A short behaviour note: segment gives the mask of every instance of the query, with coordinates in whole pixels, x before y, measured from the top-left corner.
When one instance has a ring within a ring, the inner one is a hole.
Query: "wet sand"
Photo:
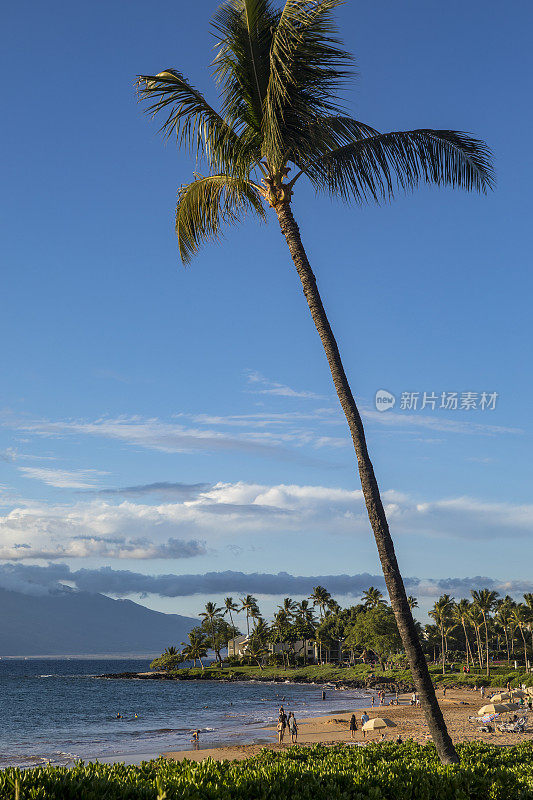
[[[508,720],[514,712],[520,716],[527,716],[529,721],[528,731],[522,734],[502,733],[496,729],[494,733],[485,733],[477,730],[477,725],[468,722],[468,717],[476,715],[480,707],[490,702],[487,697],[497,689],[487,690],[483,699],[479,692],[467,689],[447,690],[445,696],[440,688],[437,695],[449,732],[455,742],[479,740],[502,746],[520,743],[525,740],[533,740],[533,715],[522,709],[502,715],[496,722]],[[305,745],[320,743],[325,745],[352,742],[362,743],[381,740],[381,731],[368,733],[363,737],[360,720],[363,709],[354,710],[358,728],[352,741],[347,725],[352,714],[335,712],[330,715],[305,719],[298,721],[298,744]],[[370,707],[365,709],[371,719],[375,717],[385,717],[396,723],[396,727],[385,729],[385,739],[394,741],[399,734],[403,740],[412,739],[423,744],[430,740],[429,730],[421,709],[409,705],[410,695],[402,695],[398,706]],[[283,750],[291,746],[287,731],[282,746],[275,742],[266,744],[226,745],[216,748],[171,752],[162,754],[167,758],[179,761],[186,759],[197,761],[210,757],[217,760],[240,760],[253,756],[265,747],[274,750]],[[274,735],[275,728],[265,728]]]

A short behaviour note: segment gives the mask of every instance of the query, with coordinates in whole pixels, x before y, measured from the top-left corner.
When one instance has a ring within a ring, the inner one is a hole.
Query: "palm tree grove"
[[[215,109],[175,66],[139,77],[139,94],[149,114],[159,119],[162,133],[190,151],[195,160],[193,180],[182,184],[178,191],[175,226],[181,260],[188,264],[205,242],[217,240],[224,224],[236,224],[249,214],[263,221],[273,213],[286,243],[326,357],[334,385],[352,440],[370,525],[374,535],[391,604],[406,655],[434,743],[443,762],[458,761],[437,700],[402,579],[381,496],[367,446],[362,421],[293,211],[301,181],[309,181],[317,195],[323,194],[356,205],[389,201],[400,191],[408,191],[425,182],[484,193],[494,185],[489,149],[483,141],[461,131],[421,129],[383,133],[346,113],[341,98],[342,88],[354,78],[354,60],[342,45],[335,23],[335,12],[344,0],[288,0],[282,8],[267,0],[229,0],[219,6],[211,22],[216,45],[211,71],[219,93],[219,106]]]

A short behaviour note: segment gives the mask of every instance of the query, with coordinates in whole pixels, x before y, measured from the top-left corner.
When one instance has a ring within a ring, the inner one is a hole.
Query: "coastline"
[[[158,671],[109,673],[95,676],[100,679],[121,680],[174,681],[210,681],[234,683],[238,682],[282,684],[304,684],[322,686],[335,690],[345,690],[354,689],[366,691],[381,690],[391,693],[398,691],[402,693],[414,691],[414,686],[411,680],[406,680],[402,677],[397,679],[387,676],[376,676],[372,673],[365,677],[354,678],[348,677],[343,679],[336,677],[306,676],[299,674],[297,669],[293,676],[289,671],[278,675],[249,674],[237,670],[221,674],[219,670],[214,671],[207,669],[203,672],[196,670],[192,675],[188,669],[171,672]]]
[[[421,709],[409,705],[409,695],[400,696],[400,706],[371,707],[352,709],[356,715],[358,729],[352,741],[347,727],[352,711],[331,713],[324,716],[304,718],[298,721],[298,745],[309,746],[316,744],[330,745],[343,744],[363,746],[380,741],[381,732],[371,732],[363,739],[360,716],[365,709],[371,718],[383,716],[395,723],[395,727],[387,728],[385,740],[394,741],[399,734],[404,741],[411,740],[423,745],[432,740]],[[522,734],[504,733],[496,730],[492,733],[477,731],[478,726],[469,722],[467,717],[476,715],[480,707],[486,702],[477,691],[461,689],[453,690],[448,689],[444,698],[440,690],[438,699],[447,725],[454,742],[481,741],[500,746],[507,746],[527,741],[533,742],[533,714],[521,713],[529,717],[529,730]],[[201,761],[208,758],[216,760],[242,760],[256,755],[264,748],[276,751],[285,750],[293,745],[287,742],[287,737],[281,746],[275,741],[264,744],[229,743],[216,747],[193,749],[166,752],[161,755],[168,759],[178,761]],[[275,736],[275,728],[267,726],[266,730]],[[503,719],[511,715],[502,714]]]

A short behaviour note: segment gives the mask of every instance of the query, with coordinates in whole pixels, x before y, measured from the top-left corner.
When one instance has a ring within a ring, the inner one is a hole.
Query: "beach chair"
[[[526,729],[527,725],[527,718],[520,718],[514,722],[508,723],[503,723],[498,726],[498,730],[501,732],[514,733],[524,733]]]

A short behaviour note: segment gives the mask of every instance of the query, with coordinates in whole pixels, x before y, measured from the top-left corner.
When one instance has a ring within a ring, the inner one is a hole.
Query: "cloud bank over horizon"
[[[298,576],[285,572],[273,573],[247,573],[231,570],[201,574],[170,574],[151,575],[125,570],[116,570],[109,567],[72,569],[66,564],[58,563],[41,566],[16,563],[0,564],[0,588],[30,594],[42,594],[56,591],[64,585],[72,586],[81,591],[106,594],[116,597],[156,595],[169,598],[188,597],[195,595],[252,594],[267,596],[301,595],[308,596],[315,585],[324,585],[332,594],[358,598],[371,584],[386,593],[383,576],[366,573],[355,574]],[[469,597],[471,589],[489,588],[503,594],[519,595],[533,589],[533,581],[495,579],[487,576],[468,577],[449,577],[436,579],[413,577],[404,578],[406,590],[420,598],[433,598],[443,593]]]

